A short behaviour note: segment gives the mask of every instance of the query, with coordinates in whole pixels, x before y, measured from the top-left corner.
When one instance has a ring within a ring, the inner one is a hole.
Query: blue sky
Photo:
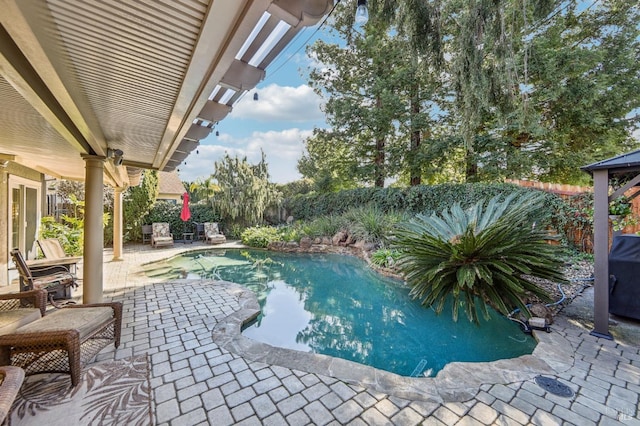
[[[328,38],[327,31],[324,27],[313,35],[316,27],[304,29],[266,70],[266,77],[255,89],[247,92],[243,98],[235,104],[232,112],[218,124],[219,137],[214,132],[199,143],[198,154],[194,151],[178,169],[181,180],[190,182],[200,178],[207,178],[214,170],[213,164],[222,158],[227,151],[230,156],[246,157],[250,163],[257,163],[260,159],[260,149],[265,152],[272,182],[281,183],[289,182],[302,178],[296,168],[298,160],[302,155],[304,150],[303,140],[312,134],[313,127],[325,127],[324,114],[320,111],[321,98],[315,94],[307,84],[308,69],[312,60],[306,56],[304,44],[312,44],[317,38]],[[258,92],[258,101],[253,101],[253,95]]]

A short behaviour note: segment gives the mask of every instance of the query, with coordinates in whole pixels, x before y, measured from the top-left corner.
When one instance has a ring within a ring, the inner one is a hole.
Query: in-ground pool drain
[[[575,394],[572,389],[566,385],[553,378],[541,376],[535,377],[535,382],[542,388],[546,391],[558,396],[570,398]]]

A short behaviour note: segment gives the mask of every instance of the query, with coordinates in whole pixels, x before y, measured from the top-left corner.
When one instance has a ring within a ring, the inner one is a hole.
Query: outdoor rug
[[[22,386],[20,392],[13,405],[11,421],[13,425],[65,425],[153,425],[152,399],[149,378],[150,369],[148,355],[141,355],[120,360],[97,363],[83,369],[80,382],[76,388],[71,388],[70,376],[65,374],[41,374],[27,377]]]

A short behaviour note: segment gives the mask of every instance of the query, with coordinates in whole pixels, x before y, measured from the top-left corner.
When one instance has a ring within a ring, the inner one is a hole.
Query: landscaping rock
[[[311,248],[313,242],[312,242],[311,238],[307,237],[302,237],[299,244],[299,247],[304,250],[307,250]]]
[[[284,247],[284,242],[278,241],[274,241],[276,242],[270,242],[267,247],[268,250],[279,251],[281,251]]]
[[[342,245],[340,244],[347,240],[347,233],[344,231],[339,231],[333,236],[332,240],[332,244],[337,246],[338,245]]]
[[[534,317],[545,318],[548,325],[553,324],[553,316],[551,310],[543,304],[537,303],[530,306],[529,310]]]
[[[344,246],[350,246],[356,243],[357,240],[356,239],[353,235],[348,234],[346,239],[344,242]]]

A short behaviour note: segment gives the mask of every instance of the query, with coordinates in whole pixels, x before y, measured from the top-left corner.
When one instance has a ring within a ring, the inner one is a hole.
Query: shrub
[[[66,254],[76,256],[82,255],[83,251],[83,231],[82,224],[73,221],[62,223],[56,222],[54,217],[48,216],[41,218],[40,239],[57,238],[60,242]]]
[[[393,249],[386,248],[382,248],[375,251],[371,256],[371,263],[377,266],[387,268],[391,267],[395,265],[400,256],[400,251]]]
[[[40,236],[38,237],[42,239],[51,238],[57,238],[60,242],[66,254],[76,256],[82,255],[83,251],[84,233],[84,200],[80,200],[73,195],[68,196],[74,208],[74,215],[61,215],[61,222],[56,222],[55,218],[49,216],[41,218]],[[102,216],[103,226],[107,226],[110,221],[111,217],[108,213],[104,212]]]
[[[242,243],[250,247],[265,248],[272,242],[281,241],[283,240],[277,228],[269,226],[265,226],[261,227],[251,227],[244,230],[241,235]]]
[[[292,225],[288,226],[284,226],[277,228],[281,240],[288,242],[294,241],[299,242],[302,237],[306,235],[304,232],[303,228],[298,225]]]
[[[341,214],[353,208],[362,207],[370,204],[374,205],[385,213],[396,211],[406,211],[412,213],[428,213],[445,210],[458,201],[464,209],[482,199],[488,199],[497,195],[505,196],[513,192],[526,193],[534,190],[510,184],[497,183],[493,184],[481,183],[461,184],[418,185],[407,188],[390,187],[386,188],[359,188],[330,193],[297,195],[283,200],[283,206],[288,214],[300,220],[308,220],[316,217],[333,214]]]
[[[388,223],[386,215],[378,208],[370,205],[364,207],[354,208],[348,211],[344,214],[344,218],[348,226],[348,231],[358,240],[369,242],[375,242],[383,240],[393,228],[393,224]]]
[[[565,282],[562,272],[563,261],[557,247],[544,243],[545,232],[538,227],[533,227],[531,217],[536,217],[538,211],[544,208],[544,197],[539,193],[534,192],[524,195],[513,194],[504,199],[496,197],[487,202],[480,202],[465,210],[459,202],[438,214],[420,215],[398,227],[395,248],[402,251],[397,264],[411,287],[411,295],[419,299],[423,305],[433,307],[439,314],[450,299],[454,321],[458,316],[458,310],[462,307],[470,321],[478,323],[476,303],[478,297],[483,303],[479,304],[484,316],[488,317],[487,304],[506,315],[516,307],[528,314],[524,299],[528,292],[543,300],[550,299],[544,290],[528,280],[527,276]]]
[[[188,222],[183,222],[180,217],[180,213],[182,208],[182,204],[164,201],[160,201],[155,203],[146,217],[143,223],[148,224],[160,222],[165,222],[169,223],[171,231],[175,238],[181,238],[182,232],[193,232],[196,223],[212,222],[216,222],[220,223],[220,217],[214,211],[210,205],[196,204],[190,204],[191,217]],[[220,228],[227,235],[227,231],[221,223]]]
[[[312,238],[325,236],[330,237],[336,234],[344,225],[344,221],[341,216],[333,215],[326,215],[314,219],[307,223],[303,224],[304,233]]]

